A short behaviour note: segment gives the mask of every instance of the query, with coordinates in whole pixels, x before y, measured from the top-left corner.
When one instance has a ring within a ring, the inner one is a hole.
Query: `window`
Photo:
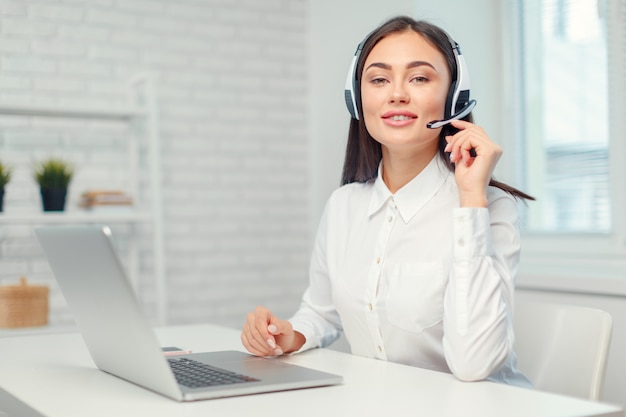
[[[510,121],[515,135],[509,147],[517,151],[514,174],[522,188],[537,198],[537,202],[528,202],[523,225],[523,250],[520,276],[563,277],[626,278],[626,121],[626,0],[510,0],[506,4],[503,22],[504,45],[511,48],[503,53],[514,63],[505,65],[503,77],[508,80],[511,93],[505,99],[505,105],[515,109]]]
[[[523,55],[523,123],[525,135],[527,185],[538,198],[537,202],[529,206],[526,228],[530,231],[569,233],[574,232],[608,233],[611,229],[611,200],[608,151],[609,147],[608,84],[607,44],[604,18],[599,13],[598,0],[525,0],[522,7]]]

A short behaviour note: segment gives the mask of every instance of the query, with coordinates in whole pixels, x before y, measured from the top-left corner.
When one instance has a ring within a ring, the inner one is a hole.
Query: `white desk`
[[[286,413],[297,417],[362,416],[513,417],[625,416],[622,407],[587,401],[487,382],[462,383],[451,375],[355,356],[327,349],[319,349],[281,359],[293,363],[343,375],[343,385],[186,403],[179,403],[97,370],[94,365],[79,333],[0,337],[0,417],[45,416],[53,417],[146,416],[274,416]],[[157,328],[157,334],[163,346],[174,345],[200,351],[235,349],[242,350],[238,330],[206,325]]]

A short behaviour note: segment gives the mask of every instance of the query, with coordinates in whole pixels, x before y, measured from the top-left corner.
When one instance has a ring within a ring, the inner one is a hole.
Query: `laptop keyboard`
[[[186,358],[172,358],[168,360],[178,383],[190,388],[197,388],[241,383],[259,381],[257,379],[219,368],[210,366],[200,362]]]

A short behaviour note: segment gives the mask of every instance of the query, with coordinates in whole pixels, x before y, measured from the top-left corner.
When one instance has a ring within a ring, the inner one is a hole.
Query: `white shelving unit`
[[[107,211],[69,210],[62,212],[0,213],[0,225],[5,224],[131,224],[146,223],[152,225],[153,241],[154,276],[156,292],[156,319],[159,324],[167,324],[167,302],[163,232],[160,163],[160,142],[155,87],[152,77],[145,75],[134,77],[129,84],[130,97],[128,106],[102,107],[82,107],[29,105],[0,102],[0,115],[51,117],[122,121],[132,126],[143,123],[144,140],[148,153],[148,167],[138,167],[138,152],[141,145],[135,128],[129,139],[128,147],[129,157],[129,176],[130,192],[135,197],[139,196],[139,170],[147,169],[150,182],[150,204],[137,210],[113,212]],[[135,286],[138,282],[138,251],[136,239],[130,239],[128,272]]]

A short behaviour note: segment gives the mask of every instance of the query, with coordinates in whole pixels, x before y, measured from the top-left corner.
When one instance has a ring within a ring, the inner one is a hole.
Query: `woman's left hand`
[[[455,165],[455,177],[459,193],[460,207],[487,207],[487,200],[486,191],[494,169],[502,153],[501,147],[494,143],[481,127],[466,121],[455,120],[450,123],[460,131],[455,134],[447,137],[448,144],[444,150],[450,153],[450,159]]]

